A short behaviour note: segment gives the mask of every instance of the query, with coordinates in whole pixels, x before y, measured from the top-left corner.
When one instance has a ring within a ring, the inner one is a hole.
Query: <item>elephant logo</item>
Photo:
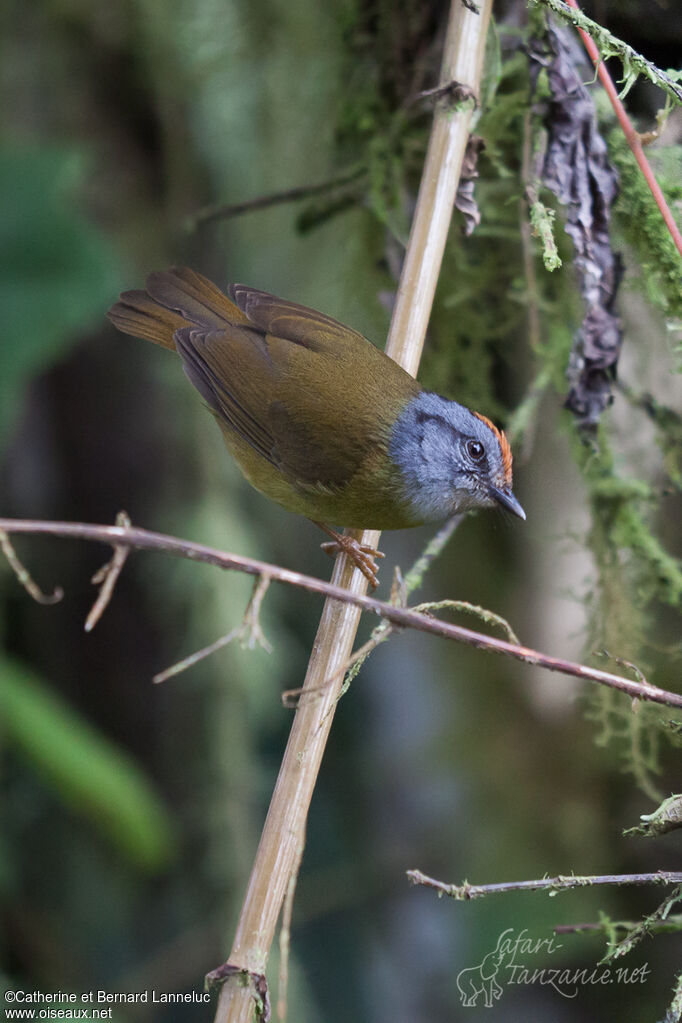
[[[478,966],[462,969],[457,976],[456,981],[463,1007],[472,1007],[476,1006],[479,996],[483,995],[485,1007],[492,1008],[495,1001],[503,995],[503,987],[497,982],[496,977],[505,953],[498,948],[487,954]]]

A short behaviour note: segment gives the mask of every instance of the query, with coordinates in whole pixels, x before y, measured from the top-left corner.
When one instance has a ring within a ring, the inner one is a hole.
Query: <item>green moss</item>
[[[614,652],[606,655],[617,663],[621,671],[632,671],[641,682],[652,670],[645,651],[653,653],[652,628],[657,603],[680,608],[682,604],[682,565],[665,550],[653,530],[658,498],[649,483],[639,479],[618,476],[604,425],[596,441],[599,447],[589,448],[575,439],[575,454],[586,484],[591,511],[591,525],[586,541],[594,559],[596,583],[588,598],[590,608],[589,647]],[[588,717],[598,726],[597,743],[616,750],[626,771],[633,776],[639,788],[652,799],[661,799],[661,792],[655,778],[660,769],[662,739],[673,739],[657,708],[649,704],[640,704],[634,714],[631,700],[618,693],[600,687],[589,694]]]
[[[657,506],[653,490],[646,481],[633,478],[625,478],[617,476],[604,429],[598,438],[599,450],[595,452],[577,444],[578,456],[588,488],[593,517],[593,529],[602,535],[601,543],[614,562],[629,558],[628,578],[622,584],[635,586],[639,604],[644,607],[655,599],[682,609],[682,566],[679,560],[665,550],[654,531],[653,519]]]
[[[660,403],[651,395],[646,393],[639,395],[629,388],[623,387],[623,390],[631,404],[635,407],[642,409],[655,426],[657,442],[663,455],[663,469],[670,481],[678,490],[682,490],[682,416],[672,409]]]
[[[682,318],[682,261],[649,188],[619,126],[615,126],[607,136],[610,155],[620,174],[620,194],[614,208],[614,215],[625,239],[635,252],[648,300],[671,318]],[[658,181],[670,205],[682,197],[682,186],[679,180],[679,168],[682,157],[682,145],[649,151],[650,161],[657,173]]]
[[[554,235],[555,211],[544,205],[539,199],[535,197],[530,206],[530,220],[535,235],[540,238],[542,245],[543,262],[546,270],[551,271],[558,269],[562,266],[562,261],[559,255]]]

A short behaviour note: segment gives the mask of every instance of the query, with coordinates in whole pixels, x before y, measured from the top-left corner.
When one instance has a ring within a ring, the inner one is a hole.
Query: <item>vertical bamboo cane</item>
[[[359,609],[328,600],[324,607],[299,702],[247,888],[229,962],[249,972],[263,974],[287,887],[301,857],[308,809],[333,718],[334,707],[343,678],[338,673],[351,654],[359,619]],[[416,376],[443,255],[472,117],[471,103],[460,110],[437,107],[408,245],[385,351],[412,374]],[[442,62],[441,83],[457,82],[470,87],[478,95],[492,0],[481,0],[479,15],[465,7],[460,0],[452,0]],[[252,1017],[254,1002],[250,988],[230,981],[221,988],[215,1023],[247,1023]],[[336,560],[332,581],[355,592],[366,592],[366,578],[342,556]],[[380,534],[374,530],[355,534],[363,544],[377,545]],[[333,685],[325,681],[337,675]]]

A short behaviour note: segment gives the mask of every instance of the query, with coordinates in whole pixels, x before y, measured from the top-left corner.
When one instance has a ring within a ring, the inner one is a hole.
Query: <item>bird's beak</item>
[[[511,491],[505,491],[490,485],[489,490],[490,496],[505,509],[525,521],[526,515],[522,507]]]

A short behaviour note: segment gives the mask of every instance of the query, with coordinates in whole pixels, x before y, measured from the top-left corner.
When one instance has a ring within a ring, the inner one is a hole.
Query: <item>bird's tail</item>
[[[146,291],[135,290],[122,293],[119,300],[107,311],[107,317],[122,332],[151,341],[171,350],[176,350],[174,335],[181,328],[194,325],[208,329],[221,329],[230,324],[247,325],[248,319],[220,289],[205,277],[187,268],[175,267],[169,270],[150,274],[146,281]]]

